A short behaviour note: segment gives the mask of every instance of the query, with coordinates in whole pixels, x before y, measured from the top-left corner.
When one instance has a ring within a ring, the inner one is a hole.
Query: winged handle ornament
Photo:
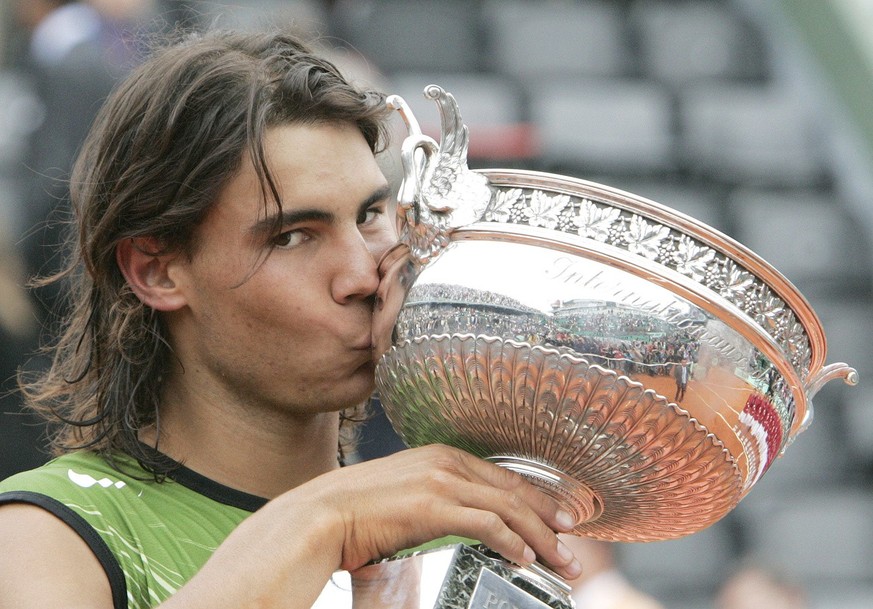
[[[398,197],[398,214],[401,220],[400,241],[408,246],[414,263],[419,266],[424,266],[440,253],[450,241],[449,236],[454,229],[480,220],[493,195],[487,178],[467,167],[469,131],[463,121],[457,104],[453,96],[438,85],[428,85],[424,90],[424,96],[436,102],[441,116],[441,138],[439,144],[432,138],[422,133],[419,124],[405,100],[396,94],[388,97],[387,104],[401,115],[410,133],[401,145],[401,159],[403,175]]]

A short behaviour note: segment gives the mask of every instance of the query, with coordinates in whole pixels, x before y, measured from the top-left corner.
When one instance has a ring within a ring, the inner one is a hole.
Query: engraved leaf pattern
[[[650,223],[639,216],[633,216],[626,231],[623,236],[628,244],[628,250],[633,253],[637,254],[652,260],[657,258],[662,243],[669,235],[669,228],[665,226]]]
[[[557,195],[551,196],[542,191],[536,190],[532,192],[528,207],[524,211],[531,226],[538,226],[551,229],[555,228],[558,224],[560,212],[569,204],[569,195]]]
[[[620,213],[620,209],[613,207],[600,207],[596,205],[591,201],[587,199],[583,199],[580,206],[578,214],[573,218],[573,222],[578,229],[577,233],[581,236],[593,239],[600,242],[604,242],[608,239],[610,229],[614,223],[618,220]]]
[[[806,338],[803,326],[792,315],[786,329],[786,343],[791,353],[795,353],[802,352],[806,347]]]
[[[499,191],[494,199],[494,204],[487,209],[485,216],[487,220],[499,222],[509,222],[514,207],[522,198],[523,194],[523,190],[518,188],[514,188],[503,191]]]
[[[725,265],[724,272],[724,287],[721,294],[738,306],[741,306],[745,299],[748,292],[754,288],[755,281],[753,276],[749,273],[741,268],[731,260],[728,260]]]
[[[691,277],[697,281],[702,281],[706,275],[710,265],[715,257],[715,253],[712,249],[702,246],[688,236],[684,235],[680,238],[677,249],[674,255],[677,265],[677,270],[681,273]]]
[[[784,303],[769,290],[763,290],[757,310],[756,321],[766,330],[773,335],[778,336],[780,325],[780,321],[785,311]]]

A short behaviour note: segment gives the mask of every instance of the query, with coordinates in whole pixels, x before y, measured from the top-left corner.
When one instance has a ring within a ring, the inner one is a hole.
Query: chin
[[[312,377],[308,384],[310,390],[306,391],[306,399],[311,401],[308,407],[324,412],[335,412],[360,405],[368,400],[375,391],[375,365],[370,362],[366,362],[351,370],[339,371],[327,378],[322,377],[316,381]],[[302,384],[307,385],[306,381],[300,380]]]
[[[374,378],[375,366],[371,363],[367,363],[360,367],[349,379],[349,386],[348,397],[341,400],[344,404],[339,407],[343,409],[356,406],[366,401],[372,396],[375,391],[375,376]]]

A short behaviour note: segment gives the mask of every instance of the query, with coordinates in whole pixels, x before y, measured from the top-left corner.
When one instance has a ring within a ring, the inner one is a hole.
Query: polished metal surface
[[[379,264],[383,276],[374,326],[378,387],[388,418],[410,446],[439,442],[457,446],[521,473],[577,516],[577,534],[608,540],[641,541],[679,537],[709,526],[734,508],[786,448],[812,422],[812,396],[835,377],[856,384],[857,372],[844,363],[825,365],[826,343],[821,325],[808,302],[778,271],[740,244],[697,221],[660,204],[606,186],[563,176],[519,170],[469,170],[466,165],[467,133],[452,95],[433,85],[425,93],[436,101],[444,119],[441,144],[421,134],[401,98],[390,99],[406,120],[411,133],[402,150],[405,174],[399,202],[402,243]]]

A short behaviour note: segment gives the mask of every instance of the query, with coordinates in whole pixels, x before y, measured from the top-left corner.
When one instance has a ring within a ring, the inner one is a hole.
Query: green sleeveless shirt
[[[117,458],[118,470],[98,456],[84,451],[60,457],[37,469],[15,475],[0,483],[0,503],[29,503],[47,510],[68,524],[83,538],[100,561],[109,579],[115,609],[144,609],[154,607],[168,598],[197,572],[219,545],[240,522],[265,503],[264,499],[223,486],[181,466],[162,482],[158,482],[133,459],[123,456]]]

